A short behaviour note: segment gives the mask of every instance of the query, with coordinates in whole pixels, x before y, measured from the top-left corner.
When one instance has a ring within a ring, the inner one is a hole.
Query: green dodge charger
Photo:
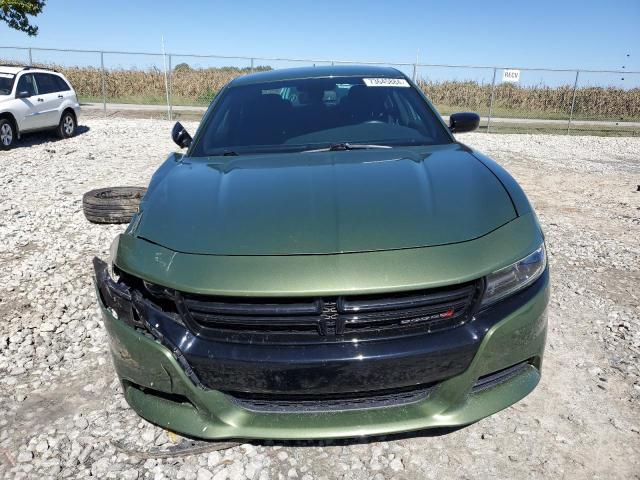
[[[141,416],[162,427],[194,437],[298,439],[350,437],[470,424],[513,404],[531,392],[539,381],[546,334],[549,279],[543,234],[530,203],[515,180],[493,160],[456,141],[452,133],[477,129],[479,117],[472,113],[453,114],[447,126],[421,91],[402,72],[386,67],[343,66],[278,70],[238,77],[216,96],[193,138],[177,123],[172,137],[186,152],[171,154],[154,175],[137,213],[124,233],[115,238],[109,261],[94,260],[97,291],[116,369],[127,401]]]

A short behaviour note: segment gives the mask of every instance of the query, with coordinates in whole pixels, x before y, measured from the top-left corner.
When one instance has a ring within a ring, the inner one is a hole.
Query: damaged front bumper
[[[115,368],[121,380],[127,401],[142,417],[165,428],[191,436],[210,439],[236,438],[307,439],[353,437],[470,424],[511,405],[530,393],[538,383],[546,333],[546,307],[548,299],[548,272],[525,290],[479,313],[461,331],[457,328],[402,343],[372,342],[368,344],[283,346],[227,344],[199,338],[177,317],[148,302],[138,290],[112,280],[105,263],[95,258],[96,282],[100,305],[109,337]],[[301,395],[288,403],[250,400],[229,392],[240,390],[264,394],[266,399],[291,393]],[[394,380],[403,376],[405,385],[410,375],[422,389],[393,391]],[[204,383],[192,366],[209,363],[211,375]],[[367,397],[360,394],[348,399],[347,390],[361,390],[365,387],[376,392]],[[313,393],[313,401],[302,393]]]

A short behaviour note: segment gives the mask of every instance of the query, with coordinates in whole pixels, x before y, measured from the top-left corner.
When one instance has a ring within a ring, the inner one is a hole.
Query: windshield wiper
[[[363,149],[389,149],[393,147],[386,145],[364,144],[354,144],[346,142],[340,143],[333,144],[328,147],[321,148],[302,151],[305,153],[322,152],[333,151],[358,150]]]
[[[209,157],[220,156],[240,156],[238,155],[240,154],[235,151],[231,150],[223,150],[221,151],[217,151],[209,152],[205,155]]]

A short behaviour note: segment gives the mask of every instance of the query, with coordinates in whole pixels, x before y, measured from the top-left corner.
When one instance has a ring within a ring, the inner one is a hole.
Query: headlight
[[[481,305],[485,306],[502,299],[528,286],[541,276],[545,269],[546,265],[546,253],[544,243],[539,248],[519,261],[509,266],[496,271],[486,277],[486,284],[485,291]]]
[[[130,289],[124,284],[117,281],[114,277],[113,271],[109,269],[109,265],[95,256],[93,260],[96,283],[103,305],[113,313],[115,317],[133,326],[136,326],[132,308]]]
[[[110,246],[109,252],[109,256],[107,262],[107,272],[110,278],[113,282],[117,283],[119,279],[119,274],[114,268],[114,263],[117,253],[119,241],[119,236],[116,236],[112,242]]]

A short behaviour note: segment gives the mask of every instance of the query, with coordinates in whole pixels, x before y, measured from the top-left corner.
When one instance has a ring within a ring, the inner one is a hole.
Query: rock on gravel
[[[553,286],[549,315],[549,335],[542,382],[533,394],[512,407],[471,426],[451,432],[429,432],[350,441],[296,442],[254,442],[217,452],[214,444],[192,443],[145,422],[127,407],[111,366],[105,333],[95,302],[91,276],[91,259],[95,254],[106,258],[111,240],[124,226],[88,224],[82,213],[81,194],[91,189],[115,185],[146,185],[152,173],[174,147],[169,138],[170,122],[124,119],[84,119],[78,137],[60,142],[46,135],[27,136],[16,150],[0,153],[0,451],[0,478],[159,478],[212,479],[331,478],[364,479],[488,477],[513,478],[639,478],[640,466],[640,198],[640,139],[531,135],[465,134],[460,139],[490,155],[515,175],[534,203],[546,233]],[[186,123],[192,133],[197,125]]]

